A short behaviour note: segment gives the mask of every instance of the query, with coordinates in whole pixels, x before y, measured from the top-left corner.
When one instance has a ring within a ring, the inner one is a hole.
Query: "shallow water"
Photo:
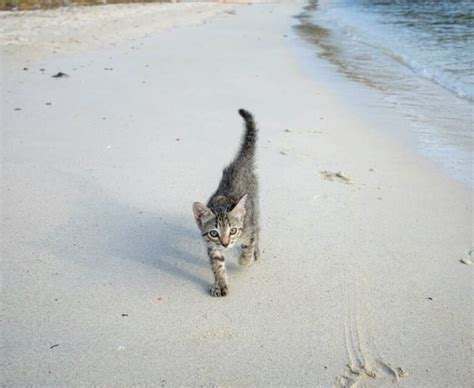
[[[409,131],[414,134],[420,151],[438,162],[447,171],[456,178],[474,187],[473,169],[473,119],[474,83],[473,60],[474,24],[474,2],[465,0],[456,1],[430,0],[330,0],[316,1],[312,0],[298,17],[300,23],[296,28],[308,41],[314,44],[317,55],[328,62],[341,74],[373,90],[376,97],[372,101],[372,107],[376,109],[382,106],[406,120]]]

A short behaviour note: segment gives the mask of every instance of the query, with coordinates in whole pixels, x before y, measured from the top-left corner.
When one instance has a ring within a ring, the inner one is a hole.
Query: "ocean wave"
[[[390,47],[373,43],[368,41],[363,41],[356,35],[346,31],[346,35],[352,35],[353,40],[358,40],[360,43],[378,50],[392,59],[399,64],[405,66],[418,76],[430,81],[461,98],[469,101],[474,102],[474,92],[464,85],[456,82],[447,73],[433,67],[428,67],[425,63],[421,63],[408,54],[404,54],[395,50]]]
[[[341,48],[345,55],[344,60],[351,62],[351,54],[361,55],[365,47],[369,47],[375,59],[382,54],[409,69],[417,76],[430,81],[462,99],[474,102],[474,92],[473,63],[470,43],[474,37],[474,29],[472,24],[465,22],[471,19],[459,11],[460,7],[438,10],[438,16],[432,9],[428,19],[425,14],[426,10],[410,4],[392,4],[377,10],[373,3],[367,0],[355,1],[335,0],[313,13],[310,23],[325,28],[333,34],[327,39],[336,49]],[[352,44],[359,44],[361,47],[350,47],[347,43],[348,38]],[[457,23],[446,23],[454,18]]]
[[[390,47],[373,43],[368,41],[361,40],[359,36],[346,31],[346,35],[352,35],[353,40],[358,40],[360,44],[364,44],[378,50],[392,59],[399,64],[408,68],[415,74],[438,85],[448,91],[455,94],[458,97],[473,102],[474,100],[474,92],[464,85],[456,82],[447,73],[433,67],[428,67],[425,63],[421,63],[408,54],[404,54]]]

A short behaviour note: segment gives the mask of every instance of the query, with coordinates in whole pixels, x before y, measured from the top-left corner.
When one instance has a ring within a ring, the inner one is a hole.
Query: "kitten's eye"
[[[233,235],[237,233],[237,228],[233,227],[230,229],[230,234]]]
[[[215,230],[213,230],[209,232],[210,236],[214,238],[218,236],[218,232]]]

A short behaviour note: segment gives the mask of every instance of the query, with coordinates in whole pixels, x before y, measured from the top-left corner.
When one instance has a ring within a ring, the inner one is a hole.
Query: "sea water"
[[[340,74],[371,90],[376,97],[373,108],[382,106],[391,110],[393,114],[403,118],[410,132],[414,135],[418,149],[425,155],[433,159],[451,175],[473,187],[473,135],[474,77],[473,65],[474,53],[474,0],[310,0],[298,19],[297,31],[315,46],[315,52]]]

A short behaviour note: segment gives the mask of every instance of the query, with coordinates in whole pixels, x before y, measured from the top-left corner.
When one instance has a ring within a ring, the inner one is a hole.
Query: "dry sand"
[[[26,66],[30,63],[44,57],[53,55],[57,56],[95,48],[113,46],[124,40],[132,41],[165,30],[178,26],[194,25],[206,23],[209,19],[216,15],[228,12],[232,14],[235,4],[220,4],[208,2],[194,2],[177,4],[163,3],[139,4],[119,4],[106,6],[66,7],[49,10],[11,12],[0,12],[0,52],[3,65],[6,71],[16,67],[20,64]]]
[[[291,48],[299,42],[290,29],[302,2],[287,2],[234,7],[236,14],[222,13],[204,25],[188,26],[191,17],[185,10],[175,23],[182,27],[111,46],[48,56],[27,66],[12,57],[16,69],[2,75],[2,304],[1,385],[212,386],[331,385],[472,386],[472,266],[461,263],[472,249],[472,191],[439,172],[434,165],[411,152],[400,140],[368,124],[307,74]],[[194,200],[204,201],[216,186],[222,167],[231,159],[238,145],[243,126],[236,110],[242,106],[254,112],[260,127],[258,163],[261,182],[262,230],[262,259],[251,267],[240,268],[233,258],[228,265],[231,292],[226,298],[211,298],[207,289],[213,279],[190,207]],[[346,177],[351,182],[323,179],[321,171]],[[124,7],[107,7],[110,17]],[[77,36],[63,25],[65,37]],[[50,77],[62,70],[69,78]]]

